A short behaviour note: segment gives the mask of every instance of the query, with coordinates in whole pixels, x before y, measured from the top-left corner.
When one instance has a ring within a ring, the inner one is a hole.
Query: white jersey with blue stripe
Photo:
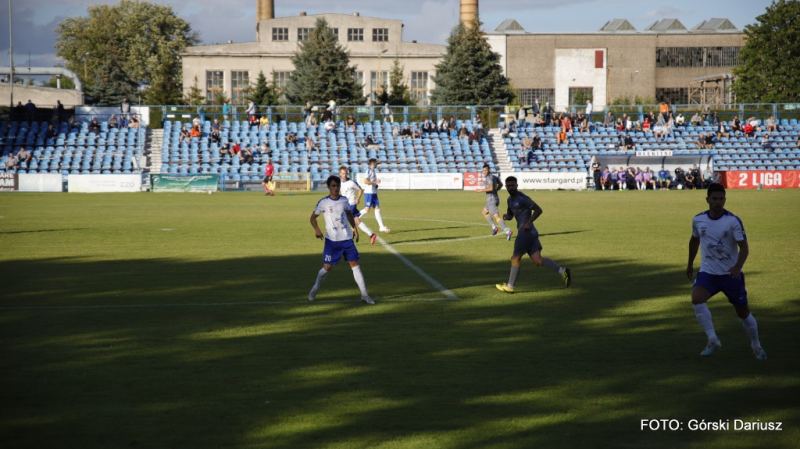
[[[366,173],[365,179],[372,182],[377,182],[377,175],[375,169],[369,167]],[[365,182],[365,190],[364,188],[366,194],[376,194],[378,190],[378,184],[370,184]]]
[[[340,195],[338,199],[332,199],[329,195],[319,200],[313,214],[324,216],[326,227],[326,238],[334,242],[352,240],[353,237],[351,229],[346,216],[346,211],[350,210],[350,206],[346,197]]]
[[[342,183],[340,188],[341,194],[347,198],[350,205],[356,205],[357,193],[362,190],[360,185],[353,179],[349,179]]]
[[[735,265],[738,259],[738,243],[747,240],[742,221],[731,212],[724,210],[722,215],[718,218],[714,219],[710,217],[708,211],[699,214],[694,217],[692,224],[692,236],[700,239],[701,258],[702,258],[700,271],[714,275],[721,275],[728,274],[730,269]]]

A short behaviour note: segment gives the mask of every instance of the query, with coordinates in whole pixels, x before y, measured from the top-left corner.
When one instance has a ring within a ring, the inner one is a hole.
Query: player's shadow
[[[48,233],[57,232],[78,231],[82,231],[90,228],[64,228],[62,229],[42,229],[32,230],[10,231],[4,231],[0,232],[0,235],[29,234],[30,233]]]
[[[329,273],[314,304],[305,297],[320,267],[319,253],[230,258],[223,260],[143,259],[130,260],[22,259],[0,262],[5,277],[0,302],[4,397],[4,447],[38,447],[206,447],[239,446],[264,447],[376,446],[390,440],[396,446],[462,447],[646,447],[729,446],[732,437],[743,447],[779,446],[797,436],[797,429],[784,433],[640,432],[640,419],[779,419],[787,423],[800,421],[796,400],[800,388],[792,380],[800,368],[795,347],[800,325],[799,299],[783,300],[782,307],[754,309],[770,359],[765,364],[754,361],[741,325],[724,299],[712,300],[711,309],[725,349],[707,360],[698,356],[705,340],[687,299],[691,284],[675,265],[607,257],[561,260],[572,267],[576,281],[566,290],[557,274],[531,264],[523,266],[515,295],[500,293],[492,285],[508,275],[508,264],[431,252],[407,256],[415,265],[461,297],[460,301],[382,301],[383,292],[394,298],[436,299],[445,297],[390,252],[362,253],[362,271],[378,305],[361,304],[350,268],[343,261]],[[750,298],[757,302],[762,294],[753,290]]]

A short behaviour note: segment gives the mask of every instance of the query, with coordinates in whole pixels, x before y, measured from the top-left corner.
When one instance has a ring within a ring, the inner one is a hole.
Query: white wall
[[[561,110],[569,104],[569,88],[574,87],[593,87],[593,104],[595,113],[605,107],[606,103],[607,65],[607,50],[603,48],[582,48],[578,49],[555,49],[555,97],[556,107]],[[598,49],[603,51],[603,68],[595,69],[595,53]]]

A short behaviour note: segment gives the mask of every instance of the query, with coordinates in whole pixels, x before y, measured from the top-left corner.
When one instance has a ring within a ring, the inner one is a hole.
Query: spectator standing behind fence
[[[35,120],[36,110],[36,105],[29,99],[26,105],[25,106],[25,111],[27,120],[29,124],[33,124],[31,123]]]
[[[222,110],[223,120],[227,121],[228,120],[229,120],[231,109],[231,105],[227,102],[223,105]]]
[[[592,100],[587,100],[587,103],[585,111],[585,115],[589,122],[593,122],[593,105],[591,101]]]
[[[520,127],[524,127],[526,123],[527,117],[527,113],[528,109],[525,108],[524,105],[520,105],[519,109],[517,112],[517,120],[519,124]]]
[[[669,117],[669,115],[670,109],[668,104],[664,101],[661,101],[659,109],[661,117],[663,117],[664,121],[666,122]]]
[[[394,123],[392,109],[387,102],[385,104],[381,111],[384,123],[389,122]]]
[[[255,104],[252,100],[248,100],[248,105],[246,109],[246,115],[248,116],[248,120],[252,122],[252,117],[254,117],[256,113],[256,108]]]
[[[59,124],[64,120],[65,114],[65,110],[63,104],[59,101],[61,100],[57,100],[57,104],[54,108],[54,116],[56,120],[57,124]]]
[[[534,101],[530,108],[531,112],[531,114],[535,117],[540,114],[541,110],[540,109],[540,105],[538,99],[534,99]]]

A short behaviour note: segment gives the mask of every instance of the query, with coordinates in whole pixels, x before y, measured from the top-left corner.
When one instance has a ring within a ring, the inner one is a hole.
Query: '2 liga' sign
[[[760,186],[763,188],[800,188],[800,170],[749,170],[747,171],[732,171],[722,172],[720,181],[727,189],[755,189]]]

